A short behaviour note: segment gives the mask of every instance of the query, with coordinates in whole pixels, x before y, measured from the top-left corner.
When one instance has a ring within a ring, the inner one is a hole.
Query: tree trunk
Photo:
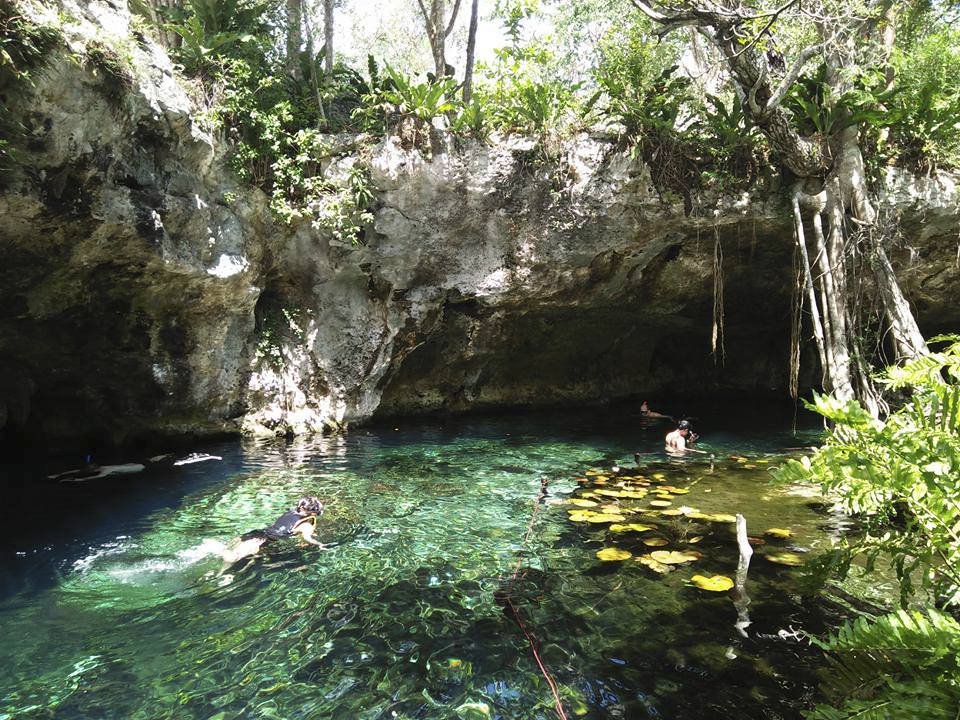
[[[430,0],[429,10],[422,0],[417,1],[424,19],[426,32],[431,48],[435,69],[435,76],[438,80],[448,75],[445,54],[445,45],[446,39],[452,32],[459,10],[461,0],[455,0],[449,20],[445,19],[445,0]]]
[[[327,118],[323,103],[323,98],[320,87],[317,63],[315,57],[315,50],[313,42],[313,32],[309,9],[305,12],[303,18],[304,26],[306,30],[306,47],[307,53],[310,59],[309,66],[309,77],[318,107],[318,128],[321,129],[327,125]]]
[[[928,353],[928,348],[907,301],[900,288],[892,266],[882,245],[874,234],[868,234],[869,249],[869,260],[883,303],[886,316],[899,360],[915,358]]]
[[[298,81],[302,80],[302,75],[300,61],[300,52],[303,44],[302,21],[302,0],[286,0],[286,49],[285,68],[288,75]]]
[[[475,51],[478,22],[478,8],[479,0],[472,0],[470,21],[468,35],[466,62],[463,91],[463,100],[464,104],[469,104],[472,98],[473,84],[473,72],[475,56]]]
[[[334,0],[324,0],[324,70],[325,76],[328,82],[332,79],[334,66]]]

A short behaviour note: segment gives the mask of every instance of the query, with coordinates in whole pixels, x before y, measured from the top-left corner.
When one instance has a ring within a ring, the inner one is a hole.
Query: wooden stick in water
[[[737,621],[734,626],[743,637],[747,637],[746,629],[751,623],[749,616],[749,609],[750,599],[746,592],[745,586],[750,562],[753,552],[748,539],[746,522],[744,516],[738,513],[736,517],[736,533],[739,552],[739,559],[735,582],[734,605],[737,611]]]

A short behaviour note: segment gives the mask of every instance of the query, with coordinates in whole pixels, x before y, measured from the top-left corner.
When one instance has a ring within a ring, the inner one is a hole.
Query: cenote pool
[[[70,485],[26,483],[50,468],[20,468],[20,482],[10,481],[0,571],[0,718],[284,718],[555,718],[554,698],[530,648],[533,641],[570,718],[796,718],[817,693],[817,653],[778,631],[801,628],[818,633],[837,619],[822,602],[801,599],[799,568],[767,561],[766,553],[815,551],[828,546],[843,524],[801,489],[770,486],[768,468],[790,448],[816,441],[816,429],[793,437],[789,417],[764,417],[719,423],[703,417],[701,446],[718,457],[714,471],[704,455],[673,461],[661,453],[664,426],[645,426],[629,411],[595,409],[426,423],[357,431],[341,438],[267,442],[237,441],[197,448],[224,457],[220,462],[151,467],[139,476]],[[318,534],[328,549],[276,542],[254,560],[224,570],[215,550],[234,536],[269,523],[304,494],[318,494],[330,503]],[[771,527],[790,529],[794,535],[757,547],[747,583],[750,621],[744,636],[734,627],[738,612],[731,593],[700,590],[688,583],[692,576],[735,575],[737,553],[733,525],[713,515],[744,513],[753,536]],[[695,551],[703,556],[660,575],[636,558],[656,550]],[[649,525],[652,530],[612,532],[610,522],[573,522],[569,511],[618,510],[626,523]],[[600,562],[595,553],[611,546],[632,553],[625,561]],[[622,465],[630,479],[592,473]],[[547,481],[544,501],[535,504],[544,477]]]

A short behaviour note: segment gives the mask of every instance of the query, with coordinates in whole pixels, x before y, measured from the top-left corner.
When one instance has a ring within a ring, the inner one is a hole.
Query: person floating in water
[[[665,439],[665,448],[668,453],[675,454],[682,454],[686,452],[694,452],[703,453],[703,451],[692,448],[691,445],[697,440],[699,436],[693,432],[689,421],[682,420],[677,424],[677,428],[668,434]]]
[[[301,498],[295,508],[284,513],[270,526],[248,532],[226,547],[222,555],[227,563],[232,563],[255,554],[268,542],[298,536],[307,543],[323,548],[323,544],[314,538],[317,518],[324,510],[324,505],[318,498],[311,496]]]
[[[642,400],[640,407],[640,415],[645,418],[654,419],[668,419],[673,420],[672,416],[667,415],[650,409],[647,400]]]

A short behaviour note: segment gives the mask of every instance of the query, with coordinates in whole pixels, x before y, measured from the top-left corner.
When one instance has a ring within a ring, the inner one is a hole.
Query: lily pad
[[[736,517],[732,515],[719,513],[721,514],[717,514],[709,515],[707,519],[712,522],[727,523],[736,523]]]
[[[695,544],[700,542],[703,538],[703,536],[695,536],[689,539],[686,541],[690,544]]]
[[[774,563],[790,566],[798,566],[804,564],[804,559],[802,555],[792,552],[778,552],[776,553],[768,553],[764,555],[767,560]]]
[[[584,474],[589,476],[593,476],[602,475],[603,471],[596,469],[587,469]]]
[[[668,544],[668,540],[664,538],[656,536],[645,538],[642,539],[643,544],[649,547],[660,547],[664,546]]]
[[[671,565],[688,563],[697,560],[701,557],[700,553],[693,552],[673,551],[661,551],[652,551],[651,557],[658,562]]]
[[[682,509],[672,508],[670,509],[663,510],[659,513],[664,516],[679,516],[683,514]]]
[[[647,493],[646,491],[641,491],[625,490],[620,493],[620,497],[630,499],[642,499],[646,497]]]
[[[650,505],[654,507],[668,507],[672,505],[671,501],[660,499],[650,501]]]
[[[626,520],[624,516],[619,514],[605,513],[596,513],[587,518],[586,521],[592,523],[601,523],[622,522]]]
[[[637,557],[635,561],[640,563],[657,573],[662,574],[666,574],[676,569],[672,566],[667,564],[661,563],[654,559],[648,554]]]
[[[609,529],[611,532],[627,532],[631,531],[636,532],[644,532],[653,529],[653,526],[641,524],[642,523],[631,523],[627,524],[612,524]]]
[[[791,530],[783,528],[775,528],[768,528],[765,532],[765,534],[773,537],[780,538],[790,538],[793,534]]]
[[[577,510],[569,512],[568,518],[573,522],[587,522],[597,514],[592,511]]]
[[[659,472],[651,474],[653,475],[650,476],[655,479],[661,480],[665,479],[666,475],[663,473]]]
[[[610,547],[597,551],[596,556],[600,561],[623,561],[633,556],[631,552],[618,548]]]
[[[579,507],[595,507],[599,504],[595,501],[581,498],[572,498],[567,500],[567,504],[573,505]]]
[[[621,491],[609,489],[599,489],[595,491],[597,495],[602,495],[610,497],[621,497]]]
[[[695,586],[703,590],[714,592],[724,592],[734,587],[734,581],[728,577],[719,575],[715,575],[711,577],[707,577],[699,575],[694,575],[690,581]]]

